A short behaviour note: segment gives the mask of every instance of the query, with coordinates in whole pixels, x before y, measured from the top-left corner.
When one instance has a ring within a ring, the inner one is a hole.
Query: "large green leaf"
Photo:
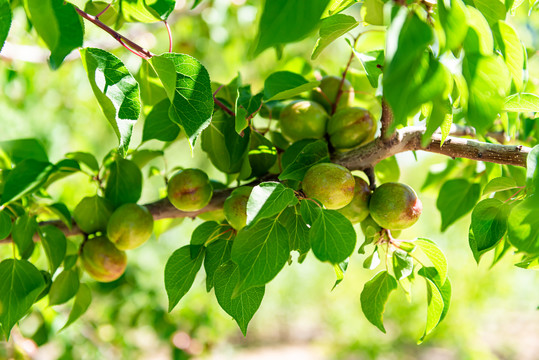
[[[91,290],[87,284],[81,283],[76,294],[73,306],[68,318],[65,324],[62,328],[63,329],[70,325],[82,315],[86,312],[92,300]]]
[[[289,238],[290,250],[295,250],[299,252],[300,256],[299,262],[302,261],[310,249],[309,232],[309,228],[303,219],[301,215],[299,206],[296,206],[285,209],[279,220],[287,230]]]
[[[47,46],[51,51],[50,64],[53,69],[57,69],[61,64],[66,56],[73,50],[81,46],[83,42],[84,29],[82,19],[76,12],[72,4],[66,3],[62,0],[25,0],[25,6],[30,19],[39,36],[43,39]]]
[[[210,123],[213,111],[214,105],[209,74],[204,66],[195,58],[185,54],[170,53],[166,53],[161,55],[152,57],[151,62],[164,87],[171,102],[169,113],[170,119],[181,126],[184,130],[192,147],[200,134]]]
[[[231,256],[232,260],[239,266],[241,280],[237,289],[237,295],[250,288],[264,285],[273,279],[283,267],[288,260],[290,251],[287,231],[274,217],[261,220],[252,226],[246,227],[239,231],[236,238],[233,243]]]
[[[446,36],[446,47],[451,50],[455,50],[460,47],[466,36],[468,28],[468,25],[466,21],[467,11],[465,4],[462,0],[438,0],[438,12],[441,24]]]
[[[13,226],[12,235],[13,241],[16,245],[20,254],[21,258],[25,259],[29,258],[32,254],[35,246],[34,244],[33,237],[38,229],[38,225],[35,216],[30,216],[25,214],[17,218]]]
[[[497,177],[488,182],[483,191],[483,196],[496,192],[508,190],[512,189],[517,188],[517,183],[513,178],[505,177]],[[528,161],[528,170],[530,165]]]
[[[449,309],[451,296],[451,284],[448,278],[442,284],[440,277],[435,268],[429,267],[424,267],[417,273],[425,278],[427,286],[427,319],[425,331],[419,341],[420,344],[428,334],[432,332],[445,317]]]
[[[218,238],[220,233],[226,229],[215,221],[206,221],[198,226],[192,233],[190,241],[191,249],[191,256],[193,259],[197,257],[201,249],[208,243]]]
[[[2,310],[0,313],[0,322],[6,338],[8,338],[12,328],[28,311],[45,286],[44,278],[37,268],[26,260],[6,259],[0,263],[0,279],[4,279],[0,283],[0,303]]]
[[[385,333],[386,331],[383,325],[383,315],[387,301],[391,292],[397,288],[397,280],[386,271],[381,271],[365,284],[360,297],[362,310],[367,320],[377,327],[383,332]]]
[[[93,91],[103,112],[116,134],[120,142],[119,148],[122,153],[126,152],[128,148],[132,133],[133,127],[139,117],[141,109],[139,85],[119,58],[108,52],[97,48],[84,48],[80,50],[82,60],[85,68]]]
[[[439,275],[441,284],[443,285],[447,279],[448,267],[446,257],[436,243],[428,239],[420,238],[416,240],[415,239],[414,243],[427,257],[433,265]]]
[[[233,241],[220,239],[208,245],[205,252],[204,264],[204,268],[206,273],[206,290],[209,292],[214,285],[214,278],[216,270],[223,264],[229,261],[231,257],[231,252]]]
[[[170,120],[169,115],[170,102],[167,98],[154,105],[146,118],[144,124],[142,139],[143,142],[148,140],[155,139],[162,141],[172,141],[176,139],[180,132],[179,126]]]
[[[7,210],[1,210],[0,213],[0,240],[2,240],[6,238],[10,235],[12,228],[12,221],[10,215],[9,215]]]
[[[326,141],[320,140],[313,141],[309,140],[305,141],[302,140],[289,147],[283,156],[282,163],[284,170],[279,176],[279,180],[294,180],[301,181],[309,168],[316,164],[330,161],[328,146]]]
[[[463,46],[467,55],[478,54],[487,56],[492,55],[494,43],[492,34],[488,22],[479,10],[471,6],[467,6],[467,13],[466,18],[468,25],[468,31],[464,41]]]
[[[507,230],[507,224],[510,208],[508,205],[499,200],[494,198],[492,198],[483,200],[476,205],[472,213],[471,220],[471,226],[474,236],[476,249],[473,250],[479,253],[490,250],[495,247],[505,234]]]
[[[254,55],[256,56],[266,49],[272,47],[281,47],[286,44],[300,40],[315,29],[320,19],[330,0],[266,0],[260,20]]]
[[[246,209],[247,213],[246,225],[251,225],[264,218],[268,218],[278,214],[287,207],[297,204],[298,202],[293,190],[277,182],[265,182],[254,187],[248,200]]]
[[[140,198],[142,190],[142,175],[140,169],[134,162],[125,159],[117,158],[111,166],[105,189],[105,197],[110,200],[114,207],[117,207],[126,203],[136,203]]]
[[[531,93],[519,93],[506,97],[503,109],[504,111],[515,112],[539,112],[539,96]]]
[[[288,99],[296,96],[304,92],[312,89],[319,85],[319,81],[312,81],[310,82],[300,75],[289,71],[280,71],[273,73],[265,80],[264,87],[264,99],[267,101]]]
[[[49,162],[46,151],[40,141],[36,139],[30,138],[26,139],[19,139],[4,141],[0,141],[0,150],[4,152],[13,164],[17,164],[22,161],[26,159],[31,159],[42,162]]]
[[[466,56],[463,62],[463,74],[467,82],[469,90],[469,94],[467,120],[479,133],[483,132],[493,124],[498,114],[502,111],[507,93],[510,87],[511,79],[507,67],[501,58],[495,55],[487,56],[473,54]]]
[[[510,73],[516,90],[520,92],[522,90],[523,82],[523,69],[525,60],[524,50],[523,46],[515,29],[509,23],[499,20],[494,29],[494,33],[496,41],[503,55],[505,62]]]
[[[64,303],[70,299],[77,294],[80,283],[79,280],[79,270],[75,267],[62,272],[55,278],[51,286],[49,293],[49,304],[50,306]]]
[[[67,244],[67,240],[63,232],[56,227],[51,225],[46,225],[41,227],[39,232],[41,239],[41,243],[44,249],[48,259],[51,274],[54,274],[64,259],[66,254]]]
[[[534,255],[539,254],[539,208],[537,204],[536,194],[517,204],[511,211],[508,220],[508,241],[519,251]]]
[[[311,59],[316,59],[325,48],[338,38],[347,33],[359,25],[359,23],[354,17],[343,14],[335,14],[322,20],[318,39],[312,54]]]
[[[215,271],[214,281],[215,291],[215,295],[219,304],[228,314],[234,318],[244,335],[246,335],[248,324],[258,309],[264,296],[265,290],[265,286],[254,287],[242,292],[239,296],[234,296],[234,292],[240,281],[240,273],[239,268],[234,262],[230,261],[222,265]]]
[[[506,8],[503,1],[497,0],[473,0],[474,5],[485,17],[491,26],[497,23],[498,20],[504,20],[506,16]]]
[[[441,231],[445,231],[448,227],[458,219],[471,211],[480,198],[481,190],[481,186],[478,184],[472,183],[465,179],[461,178],[462,179],[452,179],[445,182],[442,186],[439,193],[436,205],[441,214],[442,220],[441,227]]]
[[[12,13],[10,4],[9,0],[0,0],[0,51],[1,51],[7,38],[11,26],[12,18]]]
[[[17,200],[23,196],[32,192],[43,186],[49,177],[57,168],[51,163],[38,161],[31,159],[22,160],[12,171],[10,171],[5,181],[2,195],[0,203],[3,204],[8,202]]]
[[[194,259],[191,258],[191,253],[190,244],[177,250],[171,255],[166,264],[164,277],[165,287],[169,301],[168,311],[170,312],[185,294],[189,291],[202,264],[204,253],[200,252],[198,256]]]
[[[314,255],[321,261],[328,261],[334,264],[338,264],[351,255],[355,247],[357,235],[351,223],[346,217],[336,210],[329,210],[323,209],[312,225],[309,234],[309,238]]]

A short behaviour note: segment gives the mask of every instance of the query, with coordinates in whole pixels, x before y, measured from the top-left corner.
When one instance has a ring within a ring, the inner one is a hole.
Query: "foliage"
[[[309,1],[305,0],[265,1],[259,6],[258,36],[251,38],[249,56],[257,57],[272,47],[279,58],[303,38],[317,39],[311,53],[301,54],[317,60],[336,41],[346,40],[350,48],[350,59],[340,59],[342,72],[336,98],[329,100],[320,85],[325,71],[273,69],[262,84],[245,84],[241,73],[223,83],[215,81],[202,62],[190,55],[171,51],[157,56],[121,35],[133,23],[151,23],[165,21],[174,14],[174,0],[144,1],[116,0],[107,5],[89,1],[0,1],[0,50],[8,36],[12,19],[24,16],[50,52],[49,68],[61,71],[67,58],[88,36],[86,27],[97,25],[142,59],[135,66],[104,48],[81,47],[80,57],[101,115],[111,126],[119,144],[104,155],[72,150],[54,161],[43,144],[33,137],[0,142],[0,242],[11,245],[14,253],[0,262],[0,293],[0,322],[3,335],[8,339],[13,328],[31,309],[33,304],[46,297],[49,307],[67,303],[72,308],[64,327],[72,324],[88,309],[94,296],[82,272],[81,248],[89,241],[106,235],[108,218],[121,205],[139,202],[147,188],[160,187],[161,194],[146,206],[155,219],[197,217],[205,220],[193,232],[190,242],[171,254],[164,268],[164,287],[168,296],[168,311],[172,311],[190,291],[198,273],[204,268],[208,293],[212,289],[221,308],[235,319],[244,335],[267,290],[266,286],[294,260],[291,251],[299,252],[298,264],[303,262],[311,249],[317,260],[331,264],[337,275],[336,286],[345,278],[349,259],[367,252],[364,268],[378,271],[364,284],[360,301],[366,319],[385,333],[383,317],[390,294],[401,289],[409,296],[409,283],[425,279],[427,316],[422,342],[448,314],[452,292],[447,260],[440,246],[426,237],[407,242],[375,222],[361,227],[365,240],[345,216],[324,203],[322,196],[311,198],[303,190],[303,178],[314,165],[333,162],[352,170],[361,170],[373,191],[378,183],[398,182],[401,170],[395,154],[410,150],[437,152],[450,157],[442,171],[429,173],[424,188],[436,188],[442,233],[471,212],[468,243],[477,263],[487,252],[494,252],[494,263],[511,250],[522,256],[516,267],[536,270],[539,257],[537,146],[537,127],[534,117],[539,108],[534,79],[528,79],[528,65],[534,58],[536,49],[526,48],[510,19],[521,6],[533,9],[534,3],[448,0],[430,1]],[[361,138],[369,141],[349,149],[335,149],[327,133],[323,138],[292,141],[281,133],[280,112],[296,100],[315,101],[319,95],[330,101],[324,117],[333,117],[340,99],[354,93],[352,106],[364,107],[360,115],[379,120],[380,131],[373,140],[371,126]],[[166,185],[179,168],[168,169],[165,151],[176,144],[197,158],[211,161],[211,171],[221,177],[209,182],[213,188],[213,200],[180,212],[166,200]],[[237,186],[252,186],[245,208],[246,227],[231,228],[222,213],[222,205]],[[63,201],[49,194],[51,188],[67,186],[74,177],[83,175],[94,185],[94,192]],[[140,144],[133,146],[133,128],[140,119],[145,121]],[[477,138],[466,142],[457,136],[463,133]],[[213,6],[202,1],[193,1],[192,7]],[[327,189],[329,196],[338,192],[337,185]],[[324,184],[324,177],[312,181]]]

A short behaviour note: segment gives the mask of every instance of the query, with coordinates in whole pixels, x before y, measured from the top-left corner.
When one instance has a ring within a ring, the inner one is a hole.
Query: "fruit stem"
[[[353,42],[352,49],[349,59],[345,68],[342,74],[342,77],[338,88],[337,95],[334,102],[332,103],[331,114],[332,115],[334,114],[337,108],[337,105],[339,102],[343,92],[342,88],[348,71],[355,56],[354,50],[358,40],[361,34],[359,34],[359,35],[355,37]]]
[[[221,90],[224,85],[221,85],[213,94],[213,99],[215,104],[231,116],[235,117],[235,113],[219,100],[216,97],[217,93]]]

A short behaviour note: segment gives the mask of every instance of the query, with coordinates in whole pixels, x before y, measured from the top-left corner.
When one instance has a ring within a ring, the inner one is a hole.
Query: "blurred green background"
[[[300,267],[296,262],[288,266],[268,285],[261,307],[249,326],[248,336],[244,338],[233,320],[219,308],[214,296],[206,293],[202,271],[189,293],[169,315],[163,281],[165,260],[176,249],[189,242],[191,232],[202,220],[162,220],[156,225],[157,233],[146,245],[129,252],[129,262],[125,276],[110,285],[97,283],[84,276],[92,287],[94,300],[88,312],[68,329],[58,332],[67,319],[72,304],[48,308],[43,300],[23,322],[9,344],[0,343],[0,357],[5,356],[7,347],[17,346],[36,359],[327,359],[539,359],[539,279],[535,272],[514,267],[515,257],[509,254],[491,270],[488,256],[477,266],[468,247],[469,214],[444,233],[440,233],[440,216],[435,205],[438,188],[419,193],[425,207],[421,221],[401,235],[404,240],[425,237],[437,242],[447,255],[453,287],[453,298],[448,316],[423,345],[415,345],[423,331],[426,317],[426,288],[421,280],[413,285],[412,303],[408,302],[401,288],[392,294],[384,316],[387,334],[382,334],[363,317],[359,301],[363,284],[377,272],[362,268],[365,255],[353,254],[343,282],[331,292],[336,277],[331,266],[318,262],[311,253]],[[55,73],[43,61],[47,53],[37,46],[39,39],[27,35],[25,15],[17,12],[7,46],[0,55],[0,141],[35,136],[46,146],[53,161],[72,151],[89,151],[101,158],[118,144],[115,135],[102,114],[93,95],[77,52]],[[316,71],[338,74],[349,58],[348,45],[341,39],[331,46],[315,61],[308,60],[316,40],[314,36],[286,48],[281,60],[270,49],[254,60],[247,57],[255,35],[260,1],[230,0],[207,1],[192,12],[184,0],[178,0],[177,10],[170,19],[174,41],[173,51],[192,54],[207,67],[213,81],[227,83],[239,73],[255,92],[262,88],[264,79],[273,71],[289,69],[313,78]],[[214,179],[224,181],[223,176],[210,164],[197,145],[194,158],[189,155],[187,142],[181,139],[165,149],[168,170],[177,166],[202,168]],[[402,181],[419,190],[425,179],[428,167],[446,163],[446,157],[418,154],[417,162],[410,153],[398,157]],[[168,38],[163,24],[128,24],[120,31],[157,54],[168,49]],[[73,175],[50,190],[51,196],[73,207],[82,197],[95,194],[96,189],[84,175]],[[104,33],[87,23],[86,45],[105,48],[118,55],[135,74],[141,60],[120,47]],[[529,49],[537,49],[538,13],[528,17],[525,7],[512,21]],[[142,203],[154,201],[163,195],[164,183],[162,177],[145,178]],[[536,56],[529,62],[530,78],[535,85],[539,77]],[[137,124],[131,148],[139,146],[143,121]],[[163,143],[149,141],[143,148],[162,149]],[[372,100],[373,88],[357,89]],[[10,256],[11,248],[1,247],[0,258]],[[150,164],[163,170],[165,164],[161,158]],[[359,19],[359,5],[348,10]],[[363,83],[359,73],[353,84]],[[358,244],[364,239],[358,228]],[[34,257],[44,260],[37,250]],[[352,67],[361,69],[355,61]]]

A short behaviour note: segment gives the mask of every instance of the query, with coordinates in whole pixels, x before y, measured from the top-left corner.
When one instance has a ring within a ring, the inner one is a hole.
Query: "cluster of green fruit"
[[[372,115],[365,109],[351,106],[354,100],[354,90],[352,86],[347,80],[334,76],[325,76],[321,81],[319,87],[311,92],[310,100],[299,100],[286,105],[279,114],[281,130],[284,137],[291,141],[296,141],[309,138],[319,139],[324,137],[327,133],[330,142],[335,149],[342,150],[358,146],[373,140],[377,129],[377,124]]]
[[[392,230],[400,230],[410,227],[418,220],[422,210],[422,204],[413,189],[407,185],[400,183],[385,183],[378,187],[372,192],[367,182],[361,178],[353,175],[347,168],[331,163],[322,163],[312,166],[306,173],[302,183],[302,188],[307,198],[318,200],[328,209],[336,209],[354,223],[370,224],[374,221],[377,227]]]
[[[75,220],[82,231],[90,235],[82,244],[80,250],[80,258],[85,271],[94,279],[103,282],[108,282],[116,280],[124,273],[127,263],[127,258],[125,250],[130,250],[140,246],[149,239],[153,231],[153,216],[145,207],[134,203],[129,203],[119,206],[115,211],[107,199],[97,196],[83,198],[75,209],[73,215]]]

